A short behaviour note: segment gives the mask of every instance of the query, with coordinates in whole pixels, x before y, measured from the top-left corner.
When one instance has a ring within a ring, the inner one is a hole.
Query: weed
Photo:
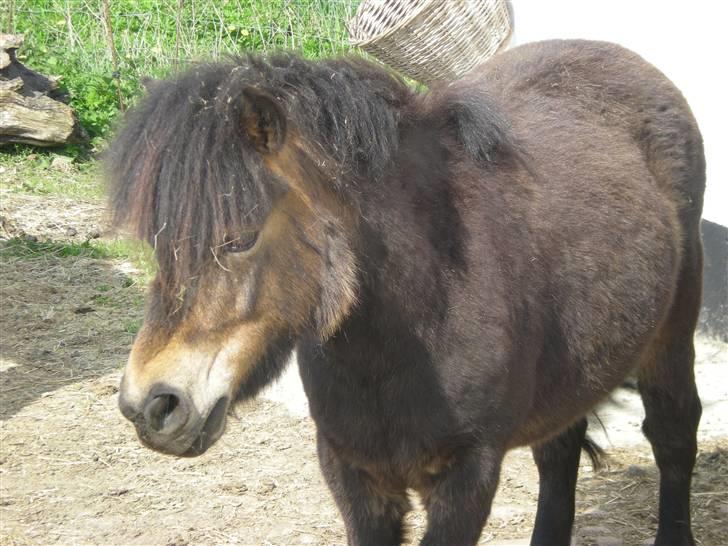
[[[100,294],[97,294],[91,297],[96,304],[101,305],[111,305],[113,302],[113,298],[109,296]]]
[[[134,335],[138,333],[140,329],[142,324],[142,320],[138,319],[130,319],[124,323],[124,331],[129,334]]]
[[[104,188],[99,166],[96,162],[72,163],[68,172],[51,168],[54,157],[67,156],[67,153],[60,154],[56,151],[33,149],[27,146],[17,145],[0,152],[0,187],[16,193],[27,193],[37,195],[47,195],[52,194],[85,199],[96,199],[103,196]]]
[[[35,257],[41,255],[50,255],[63,258],[70,257],[110,258],[103,247],[92,245],[89,241],[81,243],[65,242],[56,242],[52,241],[42,242],[37,241],[27,238],[13,238],[0,242],[0,256],[10,256],[24,258]]]
[[[124,239],[110,240],[92,240],[83,242],[37,241],[27,238],[14,237],[0,242],[0,258],[32,258],[49,255],[59,258],[78,257],[119,260],[129,261],[133,267],[136,279],[125,280],[125,287],[129,287],[137,282],[146,283],[153,277],[156,271],[156,265],[151,248],[144,243]]]
[[[110,3],[110,22],[119,63],[114,66],[108,49],[98,3],[79,0],[15,0],[12,4],[12,27],[4,30],[25,34],[25,44],[19,51],[19,59],[41,73],[61,76],[61,85],[70,93],[71,101],[95,146],[100,146],[113,127],[120,109],[117,84],[120,88],[124,107],[133,104],[141,92],[142,77],[164,77],[192,62],[251,51],[267,51],[284,48],[296,50],[311,58],[340,54],[349,49],[345,24],[355,10],[358,0],[213,0],[206,2],[184,2],[180,11],[179,2],[171,0],[116,0]]]

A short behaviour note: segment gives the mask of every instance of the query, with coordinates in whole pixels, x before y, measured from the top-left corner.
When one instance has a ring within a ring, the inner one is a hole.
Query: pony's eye
[[[235,239],[231,240],[222,247],[226,253],[240,253],[248,251],[254,247],[258,239],[258,231],[252,231],[244,234]]]

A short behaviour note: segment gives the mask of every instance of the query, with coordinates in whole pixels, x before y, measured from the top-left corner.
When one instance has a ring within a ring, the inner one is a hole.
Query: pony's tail
[[[606,455],[605,451],[593,440],[587,435],[585,435],[581,447],[590,459],[593,470],[596,472],[604,468]]]

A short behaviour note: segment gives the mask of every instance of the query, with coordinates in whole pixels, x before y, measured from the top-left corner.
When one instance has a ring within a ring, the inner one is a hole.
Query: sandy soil
[[[137,284],[131,266],[121,261],[58,257],[50,255],[16,257],[0,253],[0,286],[2,293],[0,321],[0,544],[124,544],[137,545],[242,544],[249,545],[345,544],[342,523],[318,472],[313,429],[293,366],[282,383],[257,400],[240,407],[220,443],[199,459],[173,459],[143,449],[116,408],[117,384],[132,337],[129,326],[141,318],[143,288]],[[608,434],[599,438],[610,454],[609,469],[595,474],[585,462],[581,469],[574,543],[579,545],[648,544],[656,525],[657,476],[648,446],[638,433],[641,411],[634,394],[620,392],[599,413]],[[693,518],[699,544],[713,546],[728,544],[728,407],[728,350],[725,345],[700,341],[697,374],[706,409],[700,433],[700,452],[695,476]],[[0,192],[1,238],[23,233],[43,239],[78,240],[104,224],[99,203]],[[537,490],[537,475],[528,450],[514,450],[506,461],[492,516],[482,536],[482,544],[525,544],[532,526]],[[411,542],[423,533],[424,515],[418,510],[409,516]]]

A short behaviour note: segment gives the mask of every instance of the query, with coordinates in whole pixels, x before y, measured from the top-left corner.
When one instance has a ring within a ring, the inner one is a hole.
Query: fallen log
[[[67,104],[68,96],[60,90],[56,79],[47,77],[28,68],[17,60],[16,50],[22,45],[23,39],[22,35],[0,34],[0,146],[12,143],[23,143],[45,147],[84,142],[88,139],[88,135],[80,124],[72,108]]]

